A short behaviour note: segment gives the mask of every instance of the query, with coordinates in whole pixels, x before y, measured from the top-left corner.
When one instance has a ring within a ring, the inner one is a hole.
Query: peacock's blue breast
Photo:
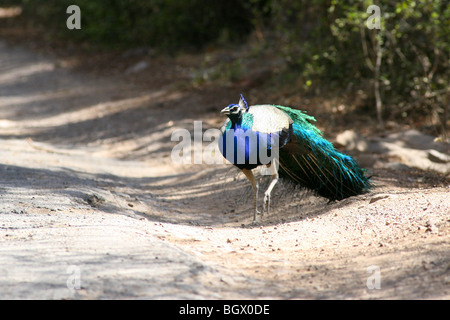
[[[219,150],[226,159],[234,165],[241,169],[252,169],[258,166],[270,163],[274,156],[276,155],[279,144],[279,133],[263,133],[240,127],[232,127],[226,130],[225,130],[219,140]]]

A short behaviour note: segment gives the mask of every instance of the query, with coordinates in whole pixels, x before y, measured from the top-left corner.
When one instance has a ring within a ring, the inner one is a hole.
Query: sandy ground
[[[252,214],[251,190],[244,176],[230,165],[181,165],[172,163],[170,154],[177,142],[170,141],[174,129],[187,129],[193,134],[194,120],[203,120],[203,130],[220,126],[219,110],[237,96],[238,92],[208,88],[204,91],[181,88],[168,79],[175,73],[184,74],[183,69],[167,68],[167,72],[161,72],[161,61],[150,62],[147,68],[147,85],[145,90],[125,75],[86,73],[71,70],[69,61],[0,42],[0,299],[121,299],[125,298],[176,299],[446,299],[450,299],[450,207],[448,182],[427,172],[404,169],[369,168],[376,186],[370,193],[331,203],[281,182],[274,191],[273,209],[260,226],[251,226]]]

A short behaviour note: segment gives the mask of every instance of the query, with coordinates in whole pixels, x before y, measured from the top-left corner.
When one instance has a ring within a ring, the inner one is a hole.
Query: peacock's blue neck
[[[245,131],[251,129],[252,129],[253,121],[253,116],[249,114],[242,114],[238,115],[233,115],[228,118],[230,118],[231,126],[228,128],[231,128],[235,130],[237,129],[241,129]]]
[[[230,118],[229,116],[231,123],[231,128],[236,129],[241,128],[242,122],[242,116],[240,115],[236,116],[230,115]]]

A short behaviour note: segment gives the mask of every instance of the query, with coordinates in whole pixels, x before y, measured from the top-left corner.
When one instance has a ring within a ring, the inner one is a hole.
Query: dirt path
[[[250,189],[244,177],[228,165],[177,165],[171,162],[170,152],[175,144],[170,138],[174,128],[185,128],[193,132],[193,120],[203,120],[204,129],[218,126],[221,120],[216,113],[227,101],[231,93],[224,90],[202,92],[177,88],[174,81],[150,81],[146,90],[134,85],[130,78],[79,73],[66,68],[66,62],[0,43],[0,173],[0,299],[33,298],[74,299],[117,298],[259,299],[324,298],[355,299],[386,298],[393,299],[450,298],[450,217],[449,186],[439,182],[434,188],[424,174],[405,170],[374,170],[376,187],[371,193],[329,204],[323,200],[280,183],[274,196],[274,210],[259,227],[250,227],[251,213]],[[175,80],[184,76],[183,69],[166,67]],[[169,73],[148,72],[158,78]],[[157,62],[148,69],[161,70]]]

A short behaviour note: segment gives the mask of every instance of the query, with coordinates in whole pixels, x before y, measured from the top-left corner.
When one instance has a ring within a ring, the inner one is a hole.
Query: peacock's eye
[[[234,113],[237,112],[239,108],[236,106],[235,105],[232,109],[233,114]]]

